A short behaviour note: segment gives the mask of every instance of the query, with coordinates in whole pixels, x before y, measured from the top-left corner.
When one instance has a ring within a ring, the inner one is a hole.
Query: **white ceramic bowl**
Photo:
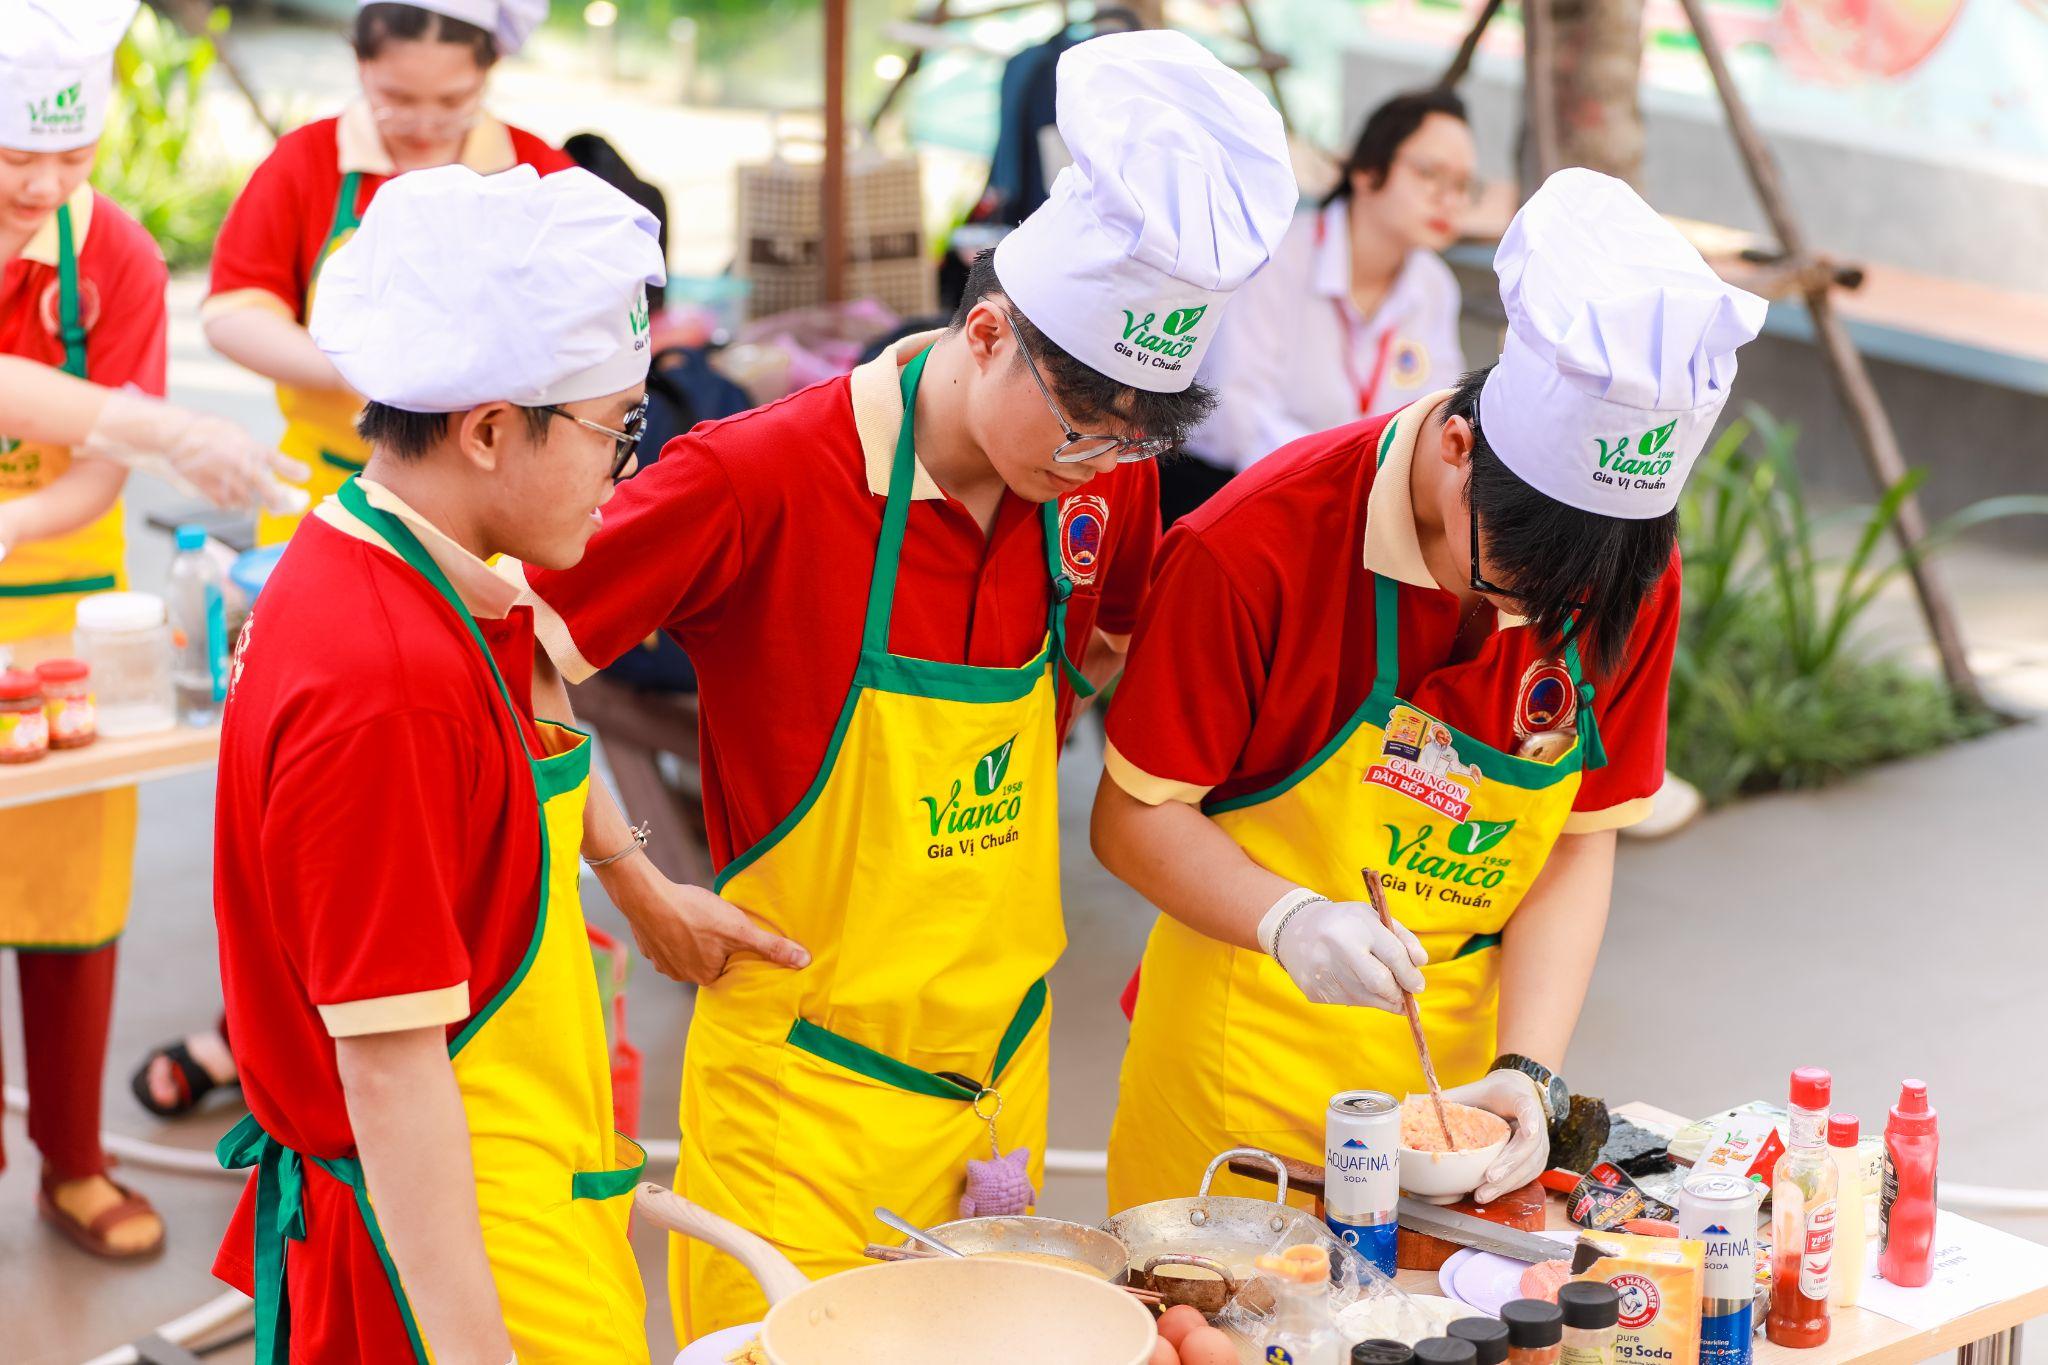
[[[1448,1152],[1428,1152],[1404,1146],[1400,1148],[1400,1187],[1403,1193],[1437,1204],[1455,1203],[1471,1194],[1481,1182],[1487,1169],[1506,1146],[1512,1134],[1506,1123],[1502,1120],[1502,1137],[1483,1146]]]

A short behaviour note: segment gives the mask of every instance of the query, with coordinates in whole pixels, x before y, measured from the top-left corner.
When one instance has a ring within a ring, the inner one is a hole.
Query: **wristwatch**
[[[1570,1112],[1570,1090],[1563,1079],[1544,1065],[1522,1054],[1504,1053],[1495,1059],[1488,1071],[1513,1070],[1529,1076],[1535,1083],[1549,1111],[1549,1122],[1554,1129]]]

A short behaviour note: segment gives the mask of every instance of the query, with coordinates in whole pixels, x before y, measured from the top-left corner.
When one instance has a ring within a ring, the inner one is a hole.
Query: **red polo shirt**
[[[1400,694],[1490,746],[1515,751],[1517,702],[1556,655],[1541,648],[1534,629],[1504,620],[1470,658],[1452,661],[1460,614],[1455,595],[1438,588],[1422,561],[1407,484],[1416,433],[1448,393],[1437,393],[1401,411],[1297,440],[1253,467],[1165,537],[1157,575],[1108,719],[1107,769],[1122,788],[1146,802],[1224,798],[1266,788],[1301,768],[1344,725],[1371,690],[1375,671],[1374,570],[1399,582]],[[1611,676],[1596,677],[1593,707],[1609,762],[1583,776],[1566,832],[1618,827],[1644,818],[1663,773],[1668,682],[1678,625],[1680,572],[1674,561],[1642,609],[1621,663]],[[1374,466],[1389,424],[1395,426],[1384,468]]]
[[[621,486],[580,564],[564,573],[528,570],[540,639],[569,680],[579,681],[661,629],[683,645],[698,673],[701,703],[701,768],[711,856],[720,868],[770,831],[802,798],[823,759],[854,673],[902,407],[898,370],[933,338],[912,338],[850,376],[820,384],[762,409],[699,427],[666,447],[659,462]],[[896,654],[948,662],[1012,668],[1029,660],[1044,644],[1050,589],[1039,507],[1006,493],[989,534],[918,465],[903,550],[889,643]],[[1145,461],[1121,466],[1062,500],[1062,546],[1075,586],[1067,611],[1068,652],[1077,665],[1095,629],[1117,637],[1133,630],[1158,535],[1157,472]],[[1073,697],[1061,680],[1061,723],[1071,714]]]
[[[154,396],[164,394],[166,373],[166,267],[159,249],[147,232],[112,201],[86,185],[70,201],[80,281],[81,317],[86,329],[88,379],[113,388],[131,384]],[[17,257],[0,266],[0,351],[61,368],[66,357],[59,332],[58,236],[54,213]]]
[[[254,1116],[277,1141],[310,1157],[353,1156],[355,1145],[335,1062],[335,1037],[441,1025],[452,1035],[512,977],[534,933],[542,846],[526,744],[538,745],[528,698],[534,649],[530,612],[510,606],[517,591],[422,522],[387,490],[365,483],[371,501],[410,523],[469,604],[520,711],[515,722],[476,646],[445,599],[331,498],[306,519],[268,582],[241,638],[224,717],[216,796],[215,895],[223,990],[243,1091]],[[375,1249],[356,1216],[348,1189],[307,1165],[307,1241],[295,1244],[289,1261],[295,1360],[396,1359],[405,1339]],[[223,1280],[249,1291],[254,1184],[247,1188],[214,1267]]]
[[[229,211],[213,250],[209,295],[203,310],[208,316],[246,306],[281,307],[303,323],[309,284],[332,225],[342,180],[348,172],[361,172],[357,211],[362,212],[393,171],[365,105],[358,101],[340,116],[315,121],[286,134],[253,172]],[[470,133],[460,161],[485,175],[527,163],[544,175],[573,165],[569,157],[534,135],[485,116]]]

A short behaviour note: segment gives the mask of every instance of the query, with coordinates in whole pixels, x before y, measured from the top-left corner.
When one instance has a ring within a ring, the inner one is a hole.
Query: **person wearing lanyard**
[[[1459,336],[1460,290],[1440,253],[1454,242],[1473,194],[1476,154],[1463,103],[1453,91],[1432,90],[1394,96],[1369,115],[1336,187],[1318,208],[1298,215],[1267,269],[1242,293],[1230,328],[1206,362],[1203,376],[1218,392],[1217,410],[1188,441],[1188,449],[1162,467],[1162,510],[1169,527],[1233,477],[1291,441],[1364,417],[1396,410],[1455,380],[1465,367]]]
[[[1423,1091],[1401,993],[1414,991],[1446,1097],[1509,1118],[1515,1134],[1476,1190],[1482,1203],[1527,1183],[1545,1167],[1549,1127],[1568,1107],[1560,1072],[1608,915],[1616,829],[1642,816],[1659,781],[1680,592],[1675,502],[1736,377],[1735,351],[1760,329],[1765,302],[1727,284],[1622,181],[1572,168],[1553,175],[1514,218],[1495,259],[1509,328],[1499,362],[1397,411],[1303,440],[1260,464],[1171,532],[1114,708],[1091,834],[1100,859],[1162,911],[1146,947],[1108,1157],[1111,1208],[1185,1193],[1216,1151],[1247,1144],[1318,1162],[1325,1105],[1341,1090]],[[1396,925],[1384,928],[1368,903],[1365,870],[1379,873]]]
[[[154,242],[136,222],[87,183],[113,91],[113,53],[138,8],[134,0],[0,0],[0,351],[108,387],[130,386],[160,397],[166,378],[165,264]],[[96,1256],[129,1258],[153,1254],[164,1244],[164,1224],[146,1199],[109,1178],[100,1139],[101,1087],[115,979],[116,945],[128,912],[137,800],[132,786],[0,811],[0,944],[17,950],[30,1137],[43,1158],[37,1209],[61,1233]],[[96,421],[82,446],[40,439],[27,423],[0,427],[0,646],[19,667],[69,652],[75,608],[82,596],[123,586],[123,463],[105,456],[108,432]]]
[[[201,313],[207,339],[216,351],[274,383],[286,426],[281,448],[313,469],[308,491],[315,500],[333,493],[368,457],[352,423],[361,405],[305,330],[323,264],[354,230],[376,194],[394,175],[457,162],[486,175],[525,163],[546,174],[571,166],[570,158],[529,132],[500,123],[482,108],[488,76],[498,59],[516,53],[547,12],[547,0],[421,0],[417,4],[360,0],[352,37],[363,95],[336,117],[317,120],[287,134],[253,172],[224,222],[213,254],[209,292]],[[289,538],[299,518],[265,513],[258,522],[258,544],[280,544]]]
[[[575,564],[632,457],[650,357],[645,286],[666,278],[652,216],[580,169],[541,178],[527,166],[489,177],[452,165],[407,175],[380,193],[358,232],[328,263],[310,334],[365,406],[359,426],[372,454],[365,469],[309,514],[268,581],[240,639],[224,715],[217,789],[215,884],[222,984],[250,1114],[218,1144],[223,1166],[252,1171],[214,1266],[221,1279],[254,1297],[258,1365],[335,1362],[645,1362],[644,1289],[625,1234],[643,1154],[613,1131],[609,1052],[579,897],[577,854],[590,761],[588,736],[535,719],[528,696],[535,648],[530,614],[484,561],[502,553],[558,569]]]
[[[1060,736],[1075,707],[1117,671],[1158,535],[1153,458],[1182,435],[1209,402],[1194,374],[1237,289],[1283,232],[1295,194],[1279,115],[1260,93],[1183,34],[1151,32],[1096,37],[1060,57],[1058,126],[1074,157],[1044,205],[974,267],[949,329],[909,338],[855,372],[751,413],[698,427],[620,493],[584,561],[565,573],[525,568],[541,642],[572,682],[664,629],[685,648],[701,679],[704,801],[717,876],[710,890],[664,882],[609,802],[596,802],[585,847],[658,968],[699,983],[682,1078],[678,1192],[761,1233],[813,1277],[861,1264],[861,1246],[890,1236],[871,1212],[883,1203],[922,1223],[1029,1208],[1042,1173],[1048,1091],[1046,973],[1062,949],[1055,769]],[[672,1303],[681,1340],[760,1316],[761,1294],[735,1261],[680,1238],[670,1248]]]

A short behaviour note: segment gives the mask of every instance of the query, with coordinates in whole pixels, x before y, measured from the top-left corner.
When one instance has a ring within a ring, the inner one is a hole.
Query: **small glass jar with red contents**
[[[0,763],[27,763],[44,757],[48,749],[48,730],[40,684],[33,673],[11,669],[0,672]]]
[[[90,668],[83,660],[61,658],[38,663],[35,673],[43,694],[50,748],[59,750],[83,747],[92,743],[97,735],[97,715]]]

